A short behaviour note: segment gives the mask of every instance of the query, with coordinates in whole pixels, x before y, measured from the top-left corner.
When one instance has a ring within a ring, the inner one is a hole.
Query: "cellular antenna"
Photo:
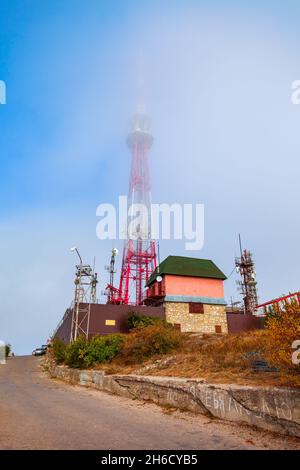
[[[242,247],[241,236],[239,233],[239,242],[240,252],[240,256],[242,256]]]

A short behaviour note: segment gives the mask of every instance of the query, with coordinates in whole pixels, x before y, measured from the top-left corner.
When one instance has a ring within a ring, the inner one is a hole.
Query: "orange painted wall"
[[[224,289],[223,280],[216,279],[212,279],[193,277],[173,275],[164,275],[165,287],[165,291],[166,295],[177,295],[198,296],[220,298],[224,298]]]

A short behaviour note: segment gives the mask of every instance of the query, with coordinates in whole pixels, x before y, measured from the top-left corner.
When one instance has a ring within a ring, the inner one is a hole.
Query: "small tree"
[[[271,341],[268,344],[266,353],[270,362],[279,368],[292,369],[300,371],[300,366],[292,363],[292,355],[294,351],[292,347],[294,340],[300,340],[300,305],[296,300],[292,299],[291,301],[286,301],[283,307],[276,305],[270,315],[267,315],[266,326],[270,334]]]
[[[165,324],[161,321],[160,323],[156,323],[143,328],[138,328],[134,330],[126,336],[122,349],[120,353],[126,363],[141,363],[151,357],[157,355],[167,354],[174,350],[179,348],[182,344],[182,334],[171,325]]]
[[[6,344],[5,347],[5,356],[8,357],[10,355],[11,351],[11,346],[10,344]]]
[[[55,359],[58,364],[62,364],[65,360],[66,356],[66,346],[64,342],[59,338],[54,338],[52,342],[51,350]]]
[[[163,322],[159,317],[148,316],[144,315],[140,315],[136,313],[133,311],[129,311],[128,314],[128,319],[127,321],[129,330],[140,328],[143,328]]]
[[[122,346],[124,339],[122,335],[118,334],[111,334],[102,336],[99,335],[95,336],[87,342],[85,354],[84,359],[85,366],[89,367],[94,364],[101,363],[110,362],[113,358],[117,356]]]
[[[86,365],[84,360],[86,352],[88,340],[84,337],[80,335],[77,339],[69,344],[66,349],[65,359],[65,363],[71,367],[74,368],[82,368]]]

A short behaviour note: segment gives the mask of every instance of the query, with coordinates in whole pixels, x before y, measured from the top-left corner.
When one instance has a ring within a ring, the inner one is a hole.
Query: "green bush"
[[[97,364],[111,361],[120,351],[123,341],[122,335],[116,334],[100,336],[95,336],[89,340],[87,340],[82,336],[65,347],[65,351],[62,350],[61,344],[60,343],[56,349],[60,355],[59,357],[62,362],[73,368],[85,368]]]
[[[63,363],[73,368],[87,368],[98,364],[110,362],[114,358],[118,357],[126,363],[139,363],[146,359],[156,355],[166,354],[181,346],[182,340],[182,334],[172,326],[160,319],[154,318],[154,323],[147,326],[139,326],[132,330],[129,334],[123,335],[119,334],[103,335],[98,335],[88,340],[82,336],[75,341],[66,346],[60,339],[54,339],[52,346],[53,355],[57,363]]]
[[[65,358],[64,363],[73,368],[84,368],[85,364],[84,358],[86,353],[87,345],[88,341],[83,336],[79,336],[76,340],[69,344],[66,348]]]
[[[5,347],[5,356],[8,357],[11,351],[11,346],[10,344],[6,344]]]
[[[58,338],[54,338],[52,342],[52,346],[51,348],[55,359],[58,364],[62,364],[65,360],[66,356],[66,346],[64,342],[60,339]]]
[[[139,315],[132,311],[131,310],[128,314],[128,318],[127,322],[129,330],[140,328],[144,328],[153,325],[163,322],[160,318],[156,317],[141,315]]]
[[[181,346],[182,342],[182,336],[180,332],[170,325],[161,322],[147,327],[134,330],[126,336],[122,349],[121,354],[126,363],[137,363],[156,355],[166,354]]]
[[[118,334],[110,334],[112,335],[98,336],[94,336],[87,344],[87,345],[84,357],[84,362],[87,367],[97,363],[102,363],[111,361],[119,352],[122,346],[123,342],[123,337]]]

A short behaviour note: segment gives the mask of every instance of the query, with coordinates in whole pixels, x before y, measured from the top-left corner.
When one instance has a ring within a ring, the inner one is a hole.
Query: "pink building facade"
[[[224,280],[227,278],[211,260],[172,256],[170,256],[162,262],[157,271],[151,277],[148,283],[145,303],[152,305],[164,305],[165,309],[166,320],[185,332],[228,333],[226,312],[225,311],[226,302],[224,298]]]

